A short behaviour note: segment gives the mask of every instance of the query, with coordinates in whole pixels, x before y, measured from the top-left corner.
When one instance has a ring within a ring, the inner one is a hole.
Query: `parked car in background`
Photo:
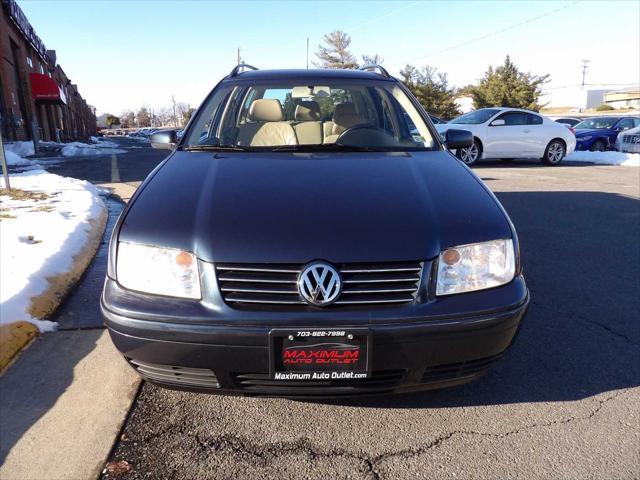
[[[605,151],[614,148],[619,133],[640,126],[640,117],[624,116],[626,117],[610,116],[601,116],[589,118],[581,122],[574,127],[577,144],[575,150]]]
[[[640,153],[640,127],[636,127],[628,130],[619,134],[616,141],[616,150],[621,152],[634,153]]]
[[[582,119],[576,118],[567,117],[563,117],[561,118],[554,118],[553,120],[558,123],[564,124],[570,127],[573,127],[582,121]]]
[[[465,163],[470,166],[483,158],[513,159],[518,158],[541,158],[546,165],[558,165],[566,155],[572,153],[575,148],[575,136],[568,128],[535,112],[522,109],[495,107],[476,110],[458,117],[445,124],[437,124],[436,129],[443,135],[450,129],[463,129],[473,132],[474,144],[468,148],[456,149],[456,155]]]
[[[442,124],[447,123],[446,121],[437,116],[430,113],[428,114],[433,124]]]

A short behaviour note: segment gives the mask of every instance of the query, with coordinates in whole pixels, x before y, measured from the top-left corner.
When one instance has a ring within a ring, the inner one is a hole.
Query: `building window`
[[[32,57],[27,56],[27,63],[30,68],[33,68],[33,62],[31,58]]]

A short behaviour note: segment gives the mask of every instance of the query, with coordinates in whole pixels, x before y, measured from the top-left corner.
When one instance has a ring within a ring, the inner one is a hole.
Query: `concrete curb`
[[[38,328],[31,323],[24,321],[20,321],[0,326],[0,374],[8,366],[21,350],[27,346],[38,334]]]
[[[74,256],[72,266],[67,272],[47,279],[49,286],[45,292],[32,298],[29,313],[32,317],[39,319],[45,319],[53,313],[79,280],[98,250],[106,225],[108,215],[107,206],[103,203],[103,209],[99,217],[90,220],[90,229],[86,243],[80,252]],[[2,374],[28,343],[39,333],[37,327],[25,321],[21,321],[6,325],[0,328],[0,374]]]

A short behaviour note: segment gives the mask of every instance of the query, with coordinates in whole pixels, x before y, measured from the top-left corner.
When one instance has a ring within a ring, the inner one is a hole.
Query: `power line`
[[[566,9],[574,6],[582,0],[576,0],[570,4],[565,5],[546,12],[542,14],[508,26],[481,36],[473,38],[468,40],[431,53],[425,56],[417,57],[411,60],[413,62],[421,60],[453,50],[503,33],[505,32],[533,22],[549,16]]]

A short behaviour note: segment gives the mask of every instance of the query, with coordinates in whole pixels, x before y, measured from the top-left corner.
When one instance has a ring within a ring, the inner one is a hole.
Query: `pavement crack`
[[[503,432],[491,432],[457,429],[442,434],[423,445],[375,455],[368,455],[362,451],[353,452],[342,448],[322,449],[313,444],[311,440],[305,437],[291,442],[278,442],[263,444],[258,444],[235,434],[226,434],[208,438],[201,433],[196,433],[184,425],[172,425],[137,440],[139,442],[148,442],[166,435],[186,436],[194,440],[201,455],[211,452],[252,457],[264,467],[274,460],[290,455],[304,455],[312,461],[340,457],[347,458],[358,464],[363,477],[378,480],[384,478],[378,469],[384,461],[396,458],[408,459],[420,456],[439,448],[455,437],[480,437],[502,439],[534,429],[564,425],[578,421],[586,421],[597,415],[607,403],[622,395],[626,391],[622,390],[597,400],[597,405],[584,415],[574,416],[538,423],[534,423]]]

